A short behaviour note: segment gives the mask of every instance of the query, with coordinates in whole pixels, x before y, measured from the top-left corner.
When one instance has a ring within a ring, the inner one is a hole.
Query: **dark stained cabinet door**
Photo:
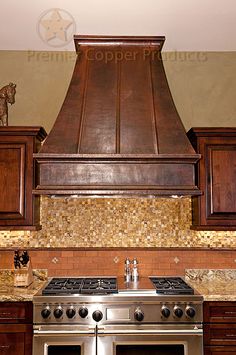
[[[46,137],[46,132],[40,127],[0,127],[0,229],[35,229],[39,228],[39,198],[32,195],[32,190],[34,186],[34,177],[35,175],[33,163],[33,153],[37,152],[40,146],[40,142]]]
[[[0,355],[32,355],[32,341],[33,331],[32,320],[33,316],[32,315],[33,311],[32,302],[0,302]]]
[[[23,144],[13,145],[15,144],[5,144],[0,142],[0,172],[1,170],[0,179],[1,192],[0,207],[0,219],[24,219],[24,205],[25,187],[24,183],[25,179],[25,145]]]
[[[229,214],[235,222],[236,216],[236,141],[231,145],[229,141],[225,141],[223,145],[217,145],[212,147],[208,147],[208,157],[209,167],[213,173],[209,175],[210,180],[208,189],[212,189],[212,193],[208,194],[210,210],[208,211],[208,215],[213,217],[219,215],[223,218],[225,214]],[[212,194],[212,201],[210,198]]]
[[[187,133],[196,151],[201,154],[202,158],[197,165],[197,171],[196,173],[197,179],[196,183],[203,193],[202,196],[192,198],[193,204],[193,228],[197,229],[228,230],[236,230],[236,128],[193,128]]]
[[[218,347],[206,347],[204,350],[204,355],[235,355],[236,353],[236,347],[228,347],[226,350],[224,347],[220,347],[220,346]]]
[[[23,355],[25,354],[24,347],[24,333],[7,333],[1,334],[0,332],[0,354],[15,355]]]
[[[215,302],[204,302],[204,355],[229,355],[236,354],[236,302]]]

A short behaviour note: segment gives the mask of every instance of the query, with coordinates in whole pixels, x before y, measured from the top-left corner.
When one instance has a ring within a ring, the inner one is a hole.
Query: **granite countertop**
[[[205,301],[236,301],[236,269],[220,269],[216,270],[210,269],[187,269],[185,275],[185,280],[197,291],[203,296]]]
[[[236,269],[224,269],[220,270],[204,269],[187,269],[185,272],[185,280],[203,296],[205,301],[236,301]],[[34,280],[32,284],[27,287],[14,287],[14,272],[11,270],[0,270],[0,302],[13,301],[32,301],[33,297],[43,286],[47,279],[47,270],[33,270]],[[141,278],[144,280],[142,284],[145,290],[150,288],[150,281],[146,278]],[[122,282],[118,278],[119,288],[123,289],[121,286]],[[132,287],[129,291],[133,291]]]
[[[33,283],[26,287],[14,287],[14,271],[10,270],[0,270],[0,302],[23,301],[32,301],[33,297],[43,285],[47,279],[47,270],[33,270],[34,279]]]

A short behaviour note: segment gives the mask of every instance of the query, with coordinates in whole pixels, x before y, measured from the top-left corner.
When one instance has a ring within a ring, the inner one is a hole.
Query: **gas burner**
[[[91,278],[87,279],[87,277],[84,281],[83,286],[81,292],[83,294],[101,294],[116,293],[118,292],[116,278]]]
[[[82,278],[53,278],[48,284],[42,291],[42,294],[45,295],[68,294],[77,294],[81,293],[81,289],[83,280]]]
[[[93,277],[91,278],[53,278],[49,283],[42,291],[42,295],[59,295],[68,294],[66,295],[75,294],[103,294],[118,293],[116,278],[104,278],[106,277],[100,278]]]
[[[178,277],[150,277],[150,279],[154,285],[156,289],[156,293],[158,294],[175,295],[190,295],[194,294],[194,291],[182,278]]]

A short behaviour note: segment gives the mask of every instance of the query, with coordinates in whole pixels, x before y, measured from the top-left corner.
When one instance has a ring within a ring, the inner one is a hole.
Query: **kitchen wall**
[[[33,268],[48,268],[49,275],[86,274],[122,274],[125,256],[138,257],[142,274],[182,274],[185,268],[235,268],[236,256],[236,232],[198,232],[190,230],[191,218],[191,203],[189,198],[177,199],[51,199],[43,196],[41,203],[41,220],[43,228],[38,232],[0,232],[0,268],[12,267],[13,252],[6,249],[31,248]],[[186,130],[193,126],[236,126],[236,102],[235,98],[236,84],[236,53],[176,52],[163,53],[164,62],[171,90],[177,107]],[[17,83],[16,103],[9,108],[9,125],[43,125],[49,132],[57,115],[66,92],[74,65],[75,55],[71,52],[30,52],[0,51],[1,87],[10,81]]]
[[[236,108],[235,92],[236,88],[236,52],[163,52],[163,59],[171,90],[177,107],[186,130],[194,126],[236,126],[236,120],[235,116]],[[42,125],[49,132],[54,122],[63,101],[72,74],[75,58],[75,52],[49,52],[17,51],[0,51],[0,63],[1,77],[0,85],[4,85],[11,81],[17,83],[16,103],[9,110],[9,125]]]
[[[34,269],[47,269],[49,276],[111,275],[123,275],[124,271],[124,262],[126,257],[132,258],[137,257],[139,264],[140,276],[160,275],[184,275],[186,269],[235,269],[236,263],[236,251],[232,250],[231,251],[203,250],[152,250],[148,249],[136,250],[119,250],[121,249],[111,250],[100,249],[98,250],[45,250],[29,251]],[[0,253],[0,268],[13,268],[13,252],[9,251],[5,251]]]
[[[41,201],[41,216],[42,230],[37,232],[13,232],[0,231],[0,268],[11,268],[13,261],[13,252],[6,249],[30,248],[33,268],[48,269],[49,275],[85,275],[95,274],[104,275],[108,274],[119,275],[123,273],[125,257],[137,257],[140,264],[141,275],[161,274],[172,275],[184,274],[184,268],[236,268],[236,232],[194,231],[190,229],[191,221],[191,198],[173,199],[162,198],[150,199],[110,199],[72,199],[43,197]]]
[[[59,198],[41,197],[41,220],[42,230],[35,232],[13,232],[0,231],[0,247],[17,248],[59,248],[63,247],[72,248],[166,248],[236,248],[236,231],[223,232],[207,231],[197,231],[191,230],[191,198],[185,198],[87,198]]]

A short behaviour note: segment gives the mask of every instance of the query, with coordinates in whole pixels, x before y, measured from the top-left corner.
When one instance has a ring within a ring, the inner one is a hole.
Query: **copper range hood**
[[[36,168],[36,177],[35,194],[64,195],[129,196],[199,195],[199,191],[195,184],[194,166],[200,157],[193,149],[188,139],[174,104],[168,85],[161,56],[161,51],[165,37],[145,37],[75,36],[77,59],[74,71],[66,97],[52,130],[38,153],[34,155]]]

